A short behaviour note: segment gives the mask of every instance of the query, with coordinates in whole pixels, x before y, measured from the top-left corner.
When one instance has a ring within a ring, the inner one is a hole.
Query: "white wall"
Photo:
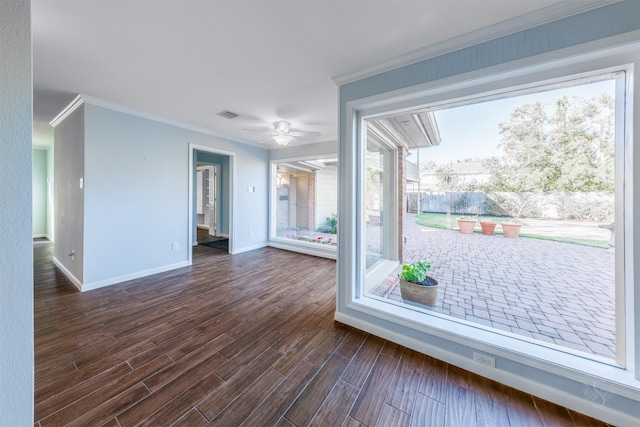
[[[268,152],[263,149],[228,141],[168,124],[100,106],[85,103],[84,273],[83,290],[96,288],[128,279],[187,265],[191,248],[189,244],[189,180],[192,174],[189,170],[189,143],[235,153],[235,176],[233,200],[235,211],[233,223],[234,249],[238,252],[267,245],[267,184]],[[246,190],[250,186],[255,186],[257,191],[250,193]],[[178,243],[178,250],[172,250],[173,241]]]
[[[332,214],[337,214],[337,208],[338,198],[337,194],[338,190],[337,171],[337,167],[329,167],[316,171],[316,189],[315,193],[316,201],[316,228],[326,223],[327,218],[331,217]]]
[[[55,239],[54,226],[54,203],[55,205],[54,196],[54,154],[55,148],[51,146],[47,151],[47,216],[46,223],[47,237],[52,243]]]
[[[31,134],[32,94],[31,61],[30,6],[28,1],[0,1],[0,137],[0,145],[2,152],[0,156],[0,389],[0,426],[33,426],[34,383],[33,320],[33,275],[31,162],[32,157]]]
[[[83,282],[84,238],[84,189],[80,188],[80,180],[84,178],[85,163],[84,158],[84,106],[81,105],[61,122],[56,127],[54,131],[55,144],[54,163],[54,192],[55,196],[54,207],[54,224],[56,235],[56,243],[54,247],[54,262],[69,274],[77,287]],[[69,256],[73,252],[75,256]]]
[[[320,143],[299,145],[294,142],[287,146],[282,148],[278,148],[270,151],[270,160],[294,159],[299,158],[323,157],[330,156],[337,156],[339,148],[338,141],[333,141]]]

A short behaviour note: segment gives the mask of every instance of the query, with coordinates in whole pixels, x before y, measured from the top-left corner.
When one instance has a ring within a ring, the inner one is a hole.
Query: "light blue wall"
[[[264,149],[236,143],[145,118],[85,103],[85,173],[84,284],[89,288],[98,287],[129,277],[174,268],[188,263],[190,249],[189,242],[189,180],[193,173],[189,169],[189,143],[235,154],[236,181],[233,186],[235,209],[233,237],[236,252],[267,244],[267,174],[268,152]],[[246,193],[248,185],[256,187],[256,193]],[[172,242],[178,242],[178,250],[172,250]]]
[[[0,157],[0,426],[32,426],[34,417],[33,276],[32,214],[31,165],[32,157],[32,107],[31,18],[29,1],[0,1],[0,149],[2,153]]]
[[[349,289],[357,280],[356,225],[355,218],[357,214],[355,202],[360,191],[355,184],[353,170],[357,167],[356,156],[357,152],[350,129],[349,101],[370,100],[381,94],[396,93],[408,94],[413,86],[422,86],[452,77],[543,55],[568,49],[575,54],[581,44],[599,45],[606,50],[607,42],[625,34],[637,41],[640,28],[640,2],[634,0],[619,2],[581,14],[508,35],[353,82],[346,83],[340,87],[340,196],[339,217],[340,229],[338,273],[338,304],[336,318],[352,325],[403,343],[409,343],[421,348],[429,348],[433,354],[456,355],[457,361],[465,363],[471,359],[474,348],[455,340],[444,332],[436,335],[419,328],[400,324],[353,307],[349,298]],[[544,390],[541,395],[550,400],[576,404],[595,415],[606,412],[610,416],[628,420],[640,420],[640,404],[622,393],[616,393],[613,384],[605,384],[605,392],[611,392],[605,406],[597,407],[595,403],[585,400],[585,390],[590,391],[589,386],[578,381],[521,363],[517,358],[497,357],[496,364],[501,372],[508,373],[501,378],[511,378],[513,383],[524,389]],[[637,230],[640,222],[634,219],[634,235],[635,259],[640,259],[637,243],[640,235]],[[634,209],[639,207],[637,186],[634,185]],[[636,291],[635,311],[640,314],[640,299]],[[640,335],[636,331],[636,364],[639,359],[637,350]],[[635,117],[630,121],[635,124],[640,122],[636,107]],[[635,66],[640,65],[640,55],[636,55]],[[634,152],[634,163],[638,164],[639,156]],[[637,331],[639,323],[636,316],[634,321]],[[593,385],[595,392],[604,392]],[[635,284],[639,277],[635,271]]]
[[[33,209],[32,233],[34,237],[44,237],[47,235],[48,199],[47,201],[48,171],[47,150],[43,149],[33,149],[32,175]]]
[[[640,0],[626,0],[608,6],[532,28],[448,53],[423,61],[356,81],[340,87],[340,103],[343,107],[347,101],[400,89],[465,73],[577,45],[640,29]],[[425,40],[425,46],[430,41]]]

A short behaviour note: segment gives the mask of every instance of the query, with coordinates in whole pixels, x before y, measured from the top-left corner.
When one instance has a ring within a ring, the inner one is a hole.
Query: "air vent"
[[[222,111],[216,114],[217,115],[221,117],[229,119],[233,119],[239,116],[240,115],[227,110],[224,111]]]

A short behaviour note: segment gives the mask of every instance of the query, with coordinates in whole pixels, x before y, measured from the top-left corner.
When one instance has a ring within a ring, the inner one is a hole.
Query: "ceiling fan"
[[[303,131],[291,128],[291,123],[284,120],[273,122],[273,130],[271,131],[271,135],[268,139],[273,138],[278,145],[285,146],[294,139],[299,138],[307,138],[319,136],[321,132],[315,132]],[[251,131],[261,131],[256,129],[244,129]]]

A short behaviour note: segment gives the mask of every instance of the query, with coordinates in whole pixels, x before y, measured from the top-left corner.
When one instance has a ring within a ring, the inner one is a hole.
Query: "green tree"
[[[491,179],[484,187],[485,191],[531,192],[570,192],[613,191],[614,151],[614,100],[609,94],[603,94],[591,99],[580,97],[562,97],[557,100],[552,114],[539,102],[525,104],[513,110],[509,122],[499,124],[504,156],[488,159],[484,165],[491,173]]]

